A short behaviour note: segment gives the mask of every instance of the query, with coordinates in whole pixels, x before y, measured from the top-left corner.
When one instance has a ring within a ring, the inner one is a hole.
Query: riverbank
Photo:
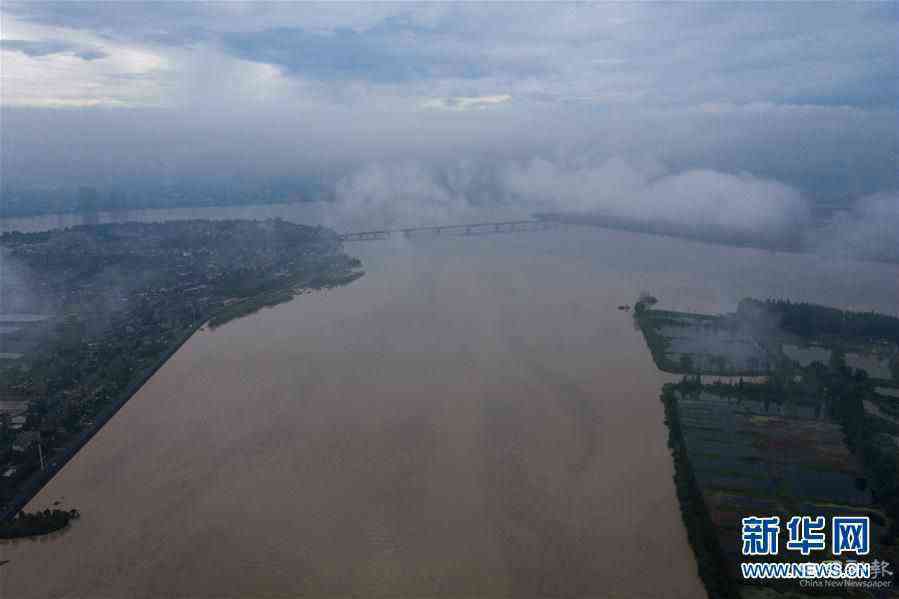
[[[37,471],[29,477],[16,494],[0,512],[0,522],[10,522],[71,459],[95,436],[136,393],[178,350],[194,333],[203,327],[206,323],[199,323],[180,337],[178,342],[173,346],[159,359],[155,365],[134,381],[118,399],[110,404],[97,415],[92,426],[82,432],[68,445],[55,453],[45,469]]]
[[[668,428],[668,444],[671,451],[674,467],[674,481],[683,521],[690,544],[696,557],[698,573],[711,599],[739,599],[739,590],[728,574],[728,569],[717,532],[708,510],[700,487],[696,480],[690,461],[683,435],[679,411],[677,405],[677,386],[673,384],[665,384],[660,398],[664,406],[665,422]]]
[[[612,308],[638,292],[614,274],[585,278],[582,265],[563,267],[550,250],[569,251],[565,236],[541,235],[434,240],[426,244],[361,244],[352,248],[365,263],[367,275],[345,287],[312,293],[192,338],[34,500],[29,511],[60,500],[86,509],[71,529],[47,542],[21,542],[5,546],[8,593],[24,599],[85,595],[154,597],[181,596],[328,596],[491,597],[526,596],[536,588],[555,595],[694,599],[703,593],[677,507],[658,394],[661,380],[629,319]],[[666,587],[642,576],[649,562]]]
[[[784,550],[770,558],[746,556],[741,551],[741,519],[750,516],[777,516],[783,524],[796,515],[822,516],[829,522],[833,516],[863,516],[870,519],[871,547],[869,561],[897,562],[899,555],[899,424],[885,411],[892,408],[892,398],[878,394],[879,385],[889,384],[847,365],[843,349],[876,348],[891,357],[899,320],[874,313],[852,313],[810,304],[742,300],[737,314],[719,318],[734,319],[736,331],[754,322],[759,344],[779,351],[778,340],[788,333],[829,345],[829,360],[802,364],[779,355],[769,376],[759,381],[736,379],[703,384],[701,370],[688,371],[693,361],[683,360],[684,378],[680,383],[663,385],[662,394],[677,489],[683,520],[698,563],[699,572],[711,599],[735,599],[775,590],[804,596],[806,589],[788,581],[747,580],[739,567],[746,562],[800,559]],[[677,330],[691,315],[652,310],[639,314],[647,345],[667,341],[649,322],[658,311],[656,322],[674,321]],[[883,572],[874,575],[888,586],[896,582]],[[698,316],[698,320],[717,325],[706,316]],[[808,559],[827,559],[821,554]],[[868,597],[863,593],[848,596]]]
[[[329,230],[276,221],[184,221],[151,224],[135,223],[87,226],[42,233],[8,233],[0,241],[46,301],[46,312],[57,315],[48,326],[35,329],[34,351],[0,370],[0,394],[27,401],[27,410],[15,420],[0,417],[0,502],[0,521],[11,519],[113,416],[152,375],[203,325],[216,326],[275,304],[289,301],[302,291],[345,284],[362,275],[361,262],[342,253],[339,237]]]
[[[290,301],[303,292],[332,287],[347,285],[365,274],[360,271],[348,273],[337,273],[320,275],[311,280],[304,277],[298,277],[298,280],[283,285],[282,288],[264,292],[253,297],[235,301],[224,306],[209,320],[209,327],[215,328],[240,317],[252,314],[264,308],[273,306]],[[357,260],[353,267],[362,266]]]

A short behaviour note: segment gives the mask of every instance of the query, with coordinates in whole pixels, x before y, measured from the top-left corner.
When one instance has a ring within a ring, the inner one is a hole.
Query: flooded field
[[[891,371],[891,365],[895,357],[895,349],[890,353],[885,355],[881,355],[874,353],[847,353],[845,357],[846,363],[849,367],[866,370],[871,378],[890,381],[894,378]]]
[[[687,375],[679,383],[664,385],[662,392],[676,473],[678,495],[702,577],[711,596],[742,596],[755,583],[771,592],[775,586],[762,581],[748,582],[745,575],[747,515],[775,515],[783,522],[795,522],[795,514],[812,515],[827,521],[834,516],[864,515],[870,519],[871,537],[879,543],[876,550],[888,560],[896,560],[895,524],[898,517],[894,505],[897,419],[893,403],[879,393],[868,377],[836,361],[830,366],[815,358],[804,368],[800,364],[824,347],[811,343],[799,346],[780,342],[791,334],[797,320],[808,322],[824,314],[848,332],[847,322],[866,324],[864,341],[859,333],[827,337],[836,355],[848,346],[879,347],[890,358],[895,341],[886,335],[899,324],[899,319],[882,315],[860,315],[808,304],[800,305],[742,300],[735,315],[692,315],[642,307],[635,316],[658,366],[669,369],[671,360],[664,352],[685,340],[693,344],[692,358],[717,349],[717,340],[729,331],[740,332],[771,356],[775,365],[766,381],[751,382],[739,377],[708,377],[703,383],[702,370],[709,361],[682,360]],[[807,338],[817,334],[814,327],[800,328]],[[722,352],[720,362],[731,361],[733,352]],[[877,330],[884,330],[884,338],[873,337]],[[740,344],[739,333],[731,343]],[[878,328],[868,325],[875,318]],[[768,560],[764,552],[757,559]]]
[[[805,347],[789,344],[784,344],[781,349],[785,355],[799,365],[804,367],[816,361],[825,364],[829,362],[832,353],[830,349],[820,346],[811,346]]]
[[[46,539],[0,544],[0,588],[9,597],[268,597],[315,596],[696,598],[703,594],[676,500],[659,388],[672,377],[657,371],[631,316],[615,309],[648,289],[674,309],[713,312],[732,310],[743,296],[788,296],[810,301],[823,294],[844,306],[893,312],[899,303],[898,268],[884,265],[840,265],[811,256],[777,255],[747,249],[715,248],[714,262],[705,259],[709,245],[603,230],[574,230],[487,237],[347,246],[364,264],[368,274],[348,287],[308,295],[192,337],[28,507],[78,508],[83,516],[69,530]],[[842,267],[852,278],[831,276]]]
[[[660,310],[645,311],[640,318],[640,325],[646,337],[657,367],[666,372],[680,374],[697,373],[719,377],[739,376],[763,377],[769,372],[771,356],[765,346],[765,339],[733,315],[717,316]]]
[[[869,491],[859,488],[857,481],[864,477],[862,466],[846,445],[842,426],[826,417],[820,405],[784,404],[727,397],[703,391],[695,394],[678,393],[675,400],[683,443],[697,483],[719,538],[720,545],[734,576],[740,569],[740,519],[747,514],[788,514],[797,513],[823,515],[877,514]]]

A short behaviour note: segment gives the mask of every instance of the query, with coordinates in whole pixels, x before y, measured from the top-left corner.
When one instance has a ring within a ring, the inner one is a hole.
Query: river
[[[696,598],[704,595],[676,502],[659,389],[669,377],[657,371],[630,315],[615,308],[650,290],[666,308],[714,312],[733,309],[743,296],[780,297],[895,313],[899,304],[899,268],[893,265],[840,263],[811,256],[722,247],[609,230],[576,229],[478,237],[351,244],[346,249],[363,260],[367,274],[347,287],[303,295],[293,301],[194,335],[28,506],[29,511],[58,502],[83,514],[68,530],[46,538],[0,544],[0,593],[4,598],[55,597],[511,597]]]

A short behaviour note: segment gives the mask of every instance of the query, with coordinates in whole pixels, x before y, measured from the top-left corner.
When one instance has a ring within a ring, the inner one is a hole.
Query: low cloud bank
[[[634,164],[619,158],[614,158],[597,165],[563,165],[540,159],[508,167],[503,176],[505,187],[515,194],[545,209],[642,221],[660,222],[697,230],[718,229],[766,239],[783,237],[795,232],[808,221],[809,211],[807,204],[798,191],[779,182],[742,173],[732,174],[709,170],[691,170],[671,174],[659,163]]]
[[[885,192],[864,197],[854,204],[851,209],[837,212],[829,224],[808,234],[806,244],[811,250],[830,256],[853,259],[899,262],[899,192]]]
[[[618,157],[600,161],[556,160],[537,158],[528,161],[483,165],[471,161],[436,168],[410,162],[385,165],[369,165],[340,180],[336,187],[336,206],[344,222],[350,220],[375,226],[404,226],[478,220],[493,210],[524,217],[534,212],[560,212],[582,216],[601,216],[645,222],[659,222],[691,232],[715,231],[719,238],[722,232],[765,241],[790,237],[796,238],[809,220],[809,208],[799,192],[785,184],[743,173],[732,174],[709,170],[691,170],[673,173],[655,160],[629,161]]]
[[[484,221],[511,218],[527,218],[536,213],[558,213],[584,220],[721,242],[795,249],[848,259],[899,262],[899,191],[884,192],[866,196],[850,204],[851,208],[836,212],[826,225],[814,224],[808,199],[790,185],[745,173],[730,173],[707,169],[692,169],[674,173],[662,163],[652,159],[632,160],[616,157],[606,159],[574,158],[537,158],[521,161],[457,161],[434,167],[429,161],[369,164],[340,179],[335,186],[334,226],[355,230]]]
[[[477,219],[476,185],[472,179],[473,168],[463,164],[439,171],[415,162],[403,162],[391,164],[371,164],[339,180],[335,187],[336,221],[353,229],[368,229],[426,225],[458,222],[463,219]]]
[[[98,60],[108,57],[108,53],[98,47],[78,44],[63,40],[36,40],[2,39],[0,43],[0,49],[19,52],[29,57],[43,57],[61,54],[68,54],[86,61]]]

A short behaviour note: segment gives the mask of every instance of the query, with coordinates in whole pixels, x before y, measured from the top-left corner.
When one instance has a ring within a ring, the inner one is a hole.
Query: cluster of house
[[[39,431],[27,430],[22,430],[26,422],[28,405],[26,401],[0,401],[0,419],[6,422],[7,429],[13,432],[14,436],[11,448],[14,453],[23,453],[29,450],[32,445],[41,441],[41,435]],[[0,473],[0,477],[9,479],[16,474],[17,466],[8,463]]]

